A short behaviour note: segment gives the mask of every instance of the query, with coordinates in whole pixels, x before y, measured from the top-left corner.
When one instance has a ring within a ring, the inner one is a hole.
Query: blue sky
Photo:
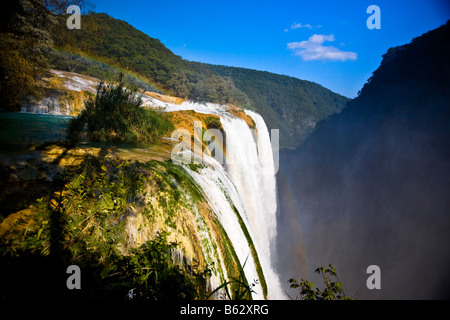
[[[309,1],[297,0],[255,1],[251,0],[203,1],[177,0],[139,1],[93,0],[96,12],[104,12],[115,18],[123,20],[152,37],[157,38],[172,51],[186,60],[248,68],[287,75],[315,82],[348,97],[354,97],[381,62],[381,57],[390,47],[408,43],[414,38],[445,23],[450,17],[450,1],[442,0],[375,0]],[[371,14],[365,12],[370,5],[377,5],[381,12],[381,29],[367,29],[366,22]]]

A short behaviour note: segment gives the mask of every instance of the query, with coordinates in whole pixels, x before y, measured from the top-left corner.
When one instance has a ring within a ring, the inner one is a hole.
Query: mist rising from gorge
[[[347,295],[367,299],[450,299],[450,278],[447,273],[450,257],[449,247],[450,239],[450,64],[450,47],[448,43],[450,24],[446,25],[414,40],[411,44],[389,50],[380,67],[363,89],[359,97],[349,103],[343,112],[319,123],[312,135],[296,150],[282,151],[280,155],[280,169],[278,175],[278,194],[279,200],[277,249],[279,258],[278,268],[286,287],[288,278],[306,278],[315,283],[321,283],[314,273],[316,267],[331,264],[335,267]],[[367,267],[374,264],[381,268],[381,290],[370,290],[366,288]]]

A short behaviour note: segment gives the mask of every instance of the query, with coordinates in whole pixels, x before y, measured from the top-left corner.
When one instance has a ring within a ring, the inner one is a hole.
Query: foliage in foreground
[[[338,278],[334,267],[330,263],[329,268],[321,267],[317,268],[314,272],[321,275],[325,286],[323,290],[322,290],[315,286],[315,284],[301,278],[300,285],[297,280],[293,278],[289,279],[290,287],[294,289],[299,288],[299,292],[300,296],[298,298],[301,300],[350,300],[350,298],[345,295],[342,285]]]
[[[9,231],[0,238],[0,281],[2,288],[0,299],[9,298],[34,299],[44,297],[53,299],[114,300],[139,300],[208,299],[218,292],[222,293],[221,298],[233,300],[251,300],[254,284],[248,284],[241,267],[239,276],[231,277],[212,292],[208,292],[206,283],[211,273],[207,267],[202,269],[195,265],[189,267],[175,263],[172,258],[172,252],[179,247],[177,243],[168,241],[168,233],[162,232],[154,239],[143,244],[137,248],[128,248],[124,224],[129,209],[140,205],[147,180],[146,171],[151,165],[108,158],[102,161],[96,158],[87,160],[85,165],[68,173],[60,190],[33,203],[34,215],[28,219],[19,218]],[[306,300],[328,300],[347,299],[334,269],[330,264],[329,269],[321,267],[315,271],[323,276],[325,287],[322,291],[310,282],[303,280],[299,283],[294,279],[289,280],[292,289],[300,288],[300,298]],[[77,264],[82,269],[82,290],[69,291],[65,286],[68,275],[64,272],[70,264]]]
[[[168,120],[167,115],[161,113],[154,110],[150,110],[142,107],[142,100],[136,90],[125,88],[121,77],[118,85],[106,85],[102,83],[98,85],[96,97],[90,97],[85,104],[85,109],[75,118],[69,123],[68,134],[68,140],[75,144],[80,138],[86,125],[88,140],[96,142],[145,143],[155,143],[159,141],[164,134],[174,129],[173,124]]]
[[[117,300],[200,299],[206,296],[206,281],[209,276],[208,268],[201,270],[196,266],[190,266],[190,271],[186,272],[186,266],[173,263],[172,252],[179,244],[167,241],[168,233],[162,231],[153,241],[148,241],[137,248],[126,248],[127,242],[125,238],[124,225],[129,208],[137,205],[143,192],[146,180],[144,164],[108,159],[103,162],[94,159],[87,162],[84,168],[75,170],[70,181],[60,191],[39,200],[33,206],[35,213],[31,219],[19,219],[0,239],[0,281],[2,285],[1,298],[40,299],[58,299],[77,298],[85,300]],[[68,275],[63,272],[72,264],[78,265],[82,271],[82,290],[67,290],[65,285]],[[124,254],[124,248],[128,253]]]

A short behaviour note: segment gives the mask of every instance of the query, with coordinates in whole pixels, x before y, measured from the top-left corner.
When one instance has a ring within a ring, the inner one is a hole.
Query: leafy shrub
[[[209,269],[202,272],[194,270],[190,276],[186,274],[179,265],[173,263],[171,256],[171,251],[177,248],[177,243],[173,242],[168,243],[167,240],[168,233],[162,231],[153,241],[149,241],[137,248],[132,248],[130,256],[116,255],[111,259],[108,267],[103,269],[101,274],[103,279],[108,280],[110,286],[123,289],[118,290],[119,297],[123,297],[125,292],[129,292],[127,298],[135,300],[151,300],[162,299],[166,300],[181,299],[195,299],[205,295],[205,277],[209,275]]]
[[[315,270],[316,273],[321,274],[325,285],[325,289],[321,290],[315,286],[315,284],[303,279],[301,279],[300,285],[296,279],[289,279],[290,287],[294,289],[300,288],[299,291],[301,300],[350,300],[350,297],[345,296],[342,285],[338,278],[334,267],[330,263],[329,268],[320,267]]]

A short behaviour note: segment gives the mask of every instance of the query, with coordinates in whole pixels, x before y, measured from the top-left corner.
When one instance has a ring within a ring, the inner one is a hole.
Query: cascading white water
[[[238,258],[243,268],[245,276],[249,283],[252,283],[255,279],[259,279],[254,261],[249,244],[233,208],[233,204],[240,213],[244,210],[241,204],[237,190],[221,165],[214,159],[208,156],[203,156],[203,163],[206,167],[197,172],[186,169],[201,187],[211,207],[215,213],[232,243]],[[258,281],[253,289],[256,293],[252,295],[254,299],[263,299],[263,291],[260,283]]]
[[[247,227],[255,245],[264,274],[269,292],[269,298],[282,299],[283,295],[280,282],[272,266],[271,250],[276,234],[276,184],[274,164],[269,133],[264,121],[260,115],[254,112],[246,111],[248,115],[252,117],[256,124],[257,133],[254,138],[252,133],[248,126],[243,120],[223,117],[221,122],[226,133],[226,140],[227,154],[230,159],[225,166],[238,192],[244,210],[241,214],[245,220]]]
[[[245,261],[244,272],[249,284],[259,278],[250,246],[234,209],[235,207],[242,219],[253,243],[262,269],[267,287],[269,299],[285,299],[277,274],[272,266],[272,252],[271,247],[274,243],[276,232],[276,189],[275,168],[270,137],[263,118],[257,113],[250,111],[245,111],[256,123],[256,131],[252,131],[245,121],[227,112],[225,106],[208,103],[204,104],[185,102],[180,105],[176,105],[165,103],[157,103],[158,107],[162,108],[168,111],[193,110],[200,113],[215,114],[220,116],[222,126],[226,135],[226,162],[221,164],[210,156],[203,154],[203,163],[206,167],[196,171],[186,168],[203,190],[208,201],[218,217],[233,245],[242,265]],[[263,299],[261,282],[252,289],[257,293],[253,294],[254,299]],[[146,101],[150,106],[153,101]]]

